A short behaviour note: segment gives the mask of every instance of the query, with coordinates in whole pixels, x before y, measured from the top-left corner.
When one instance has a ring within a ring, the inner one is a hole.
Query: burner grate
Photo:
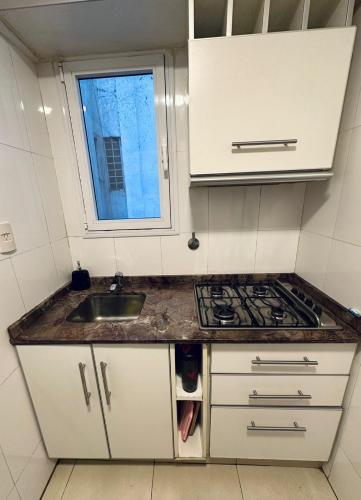
[[[255,283],[241,283],[219,282],[195,284],[195,292],[200,323],[202,328],[211,329],[268,328],[308,328],[316,326],[312,317],[303,310],[282,287],[278,282],[263,281]]]

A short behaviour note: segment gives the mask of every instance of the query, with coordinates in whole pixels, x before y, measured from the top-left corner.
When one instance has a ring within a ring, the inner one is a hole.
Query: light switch
[[[16,250],[16,246],[10,223],[6,222],[2,222],[4,223],[0,223],[0,253],[7,253]]]

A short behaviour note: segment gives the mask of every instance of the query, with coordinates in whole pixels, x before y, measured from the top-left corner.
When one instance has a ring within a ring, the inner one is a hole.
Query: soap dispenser
[[[71,286],[72,290],[74,290],[78,291],[85,290],[90,288],[91,284],[89,273],[87,270],[81,268],[80,261],[77,261],[77,270],[73,271],[72,274],[72,279]]]

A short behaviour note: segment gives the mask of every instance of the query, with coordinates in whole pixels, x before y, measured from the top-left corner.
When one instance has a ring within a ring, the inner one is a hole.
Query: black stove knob
[[[313,305],[313,301],[309,298],[308,297],[305,301],[305,303],[308,307],[312,307]]]
[[[313,310],[317,316],[321,316],[322,312],[322,308],[318,305],[315,305],[313,308]]]
[[[302,300],[306,299],[305,298],[305,296],[303,292],[299,292],[298,295],[298,297]]]
[[[298,294],[298,289],[294,287],[292,287],[291,292],[295,295],[297,296]]]

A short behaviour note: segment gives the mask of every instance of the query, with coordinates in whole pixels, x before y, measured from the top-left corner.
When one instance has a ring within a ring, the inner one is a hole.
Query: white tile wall
[[[115,248],[116,264],[117,270],[129,275],[135,270],[137,275],[158,275],[162,274],[161,243],[161,238],[157,236],[153,237],[143,238],[119,238],[115,240]]]
[[[0,293],[0,380],[0,384],[17,368],[18,364],[17,356],[15,350],[10,344],[6,329],[11,324],[25,313],[25,309],[10,259],[7,259],[0,262],[0,282],[2,291],[6,290],[6,293]]]
[[[275,269],[294,270],[298,234],[300,226],[305,188],[304,184],[282,186],[248,187],[189,188],[188,141],[188,123],[187,54],[185,49],[175,50],[175,97],[176,151],[178,191],[179,234],[157,238],[141,237],[118,238],[114,240],[115,251],[111,244],[112,238],[84,239],[84,218],[76,159],[72,143],[66,102],[62,94],[64,90],[54,76],[54,72],[50,64],[39,65],[40,83],[44,104],[51,112],[46,115],[50,136],[55,156],[55,162],[64,209],[66,226],[70,239],[73,263],[80,259],[83,265],[93,274],[112,274],[116,269],[134,275],[162,273],[171,274],[254,272],[256,265],[256,246],[258,230],[269,230],[267,235],[259,234],[257,249],[259,269]],[[192,252],[186,246],[192,231],[195,231],[201,243],[199,250]],[[282,247],[277,253],[274,248],[281,233]]]
[[[361,310],[361,227],[360,221],[361,211],[361,80],[361,7],[354,16],[354,24],[358,24],[358,30],[346,94],[341,126],[334,162],[335,177],[327,183],[311,184],[307,185],[303,214],[302,227],[295,271],[347,307],[354,307]],[[352,385],[344,402],[345,411],[332,459],[325,469],[334,490],[340,500],[355,500],[360,498],[361,484],[361,442],[359,429],[361,425],[361,395],[360,354],[355,361],[351,376]]]
[[[0,220],[9,221],[12,225],[17,246],[16,251],[9,254],[0,254],[0,498],[16,500],[38,500],[55,465],[44,456],[37,423],[19,365],[15,349],[9,343],[7,327],[27,311],[69,280],[72,266],[58,187],[37,75],[33,65],[0,36]]]
[[[274,230],[272,231],[259,231],[258,234],[256,258],[255,271],[257,273],[280,272],[293,272],[295,267],[296,256],[299,237],[299,230]]]
[[[50,244],[46,245],[15,256],[12,260],[15,272],[22,294],[26,309],[29,310],[56,291],[58,287],[58,278],[54,260]]]

